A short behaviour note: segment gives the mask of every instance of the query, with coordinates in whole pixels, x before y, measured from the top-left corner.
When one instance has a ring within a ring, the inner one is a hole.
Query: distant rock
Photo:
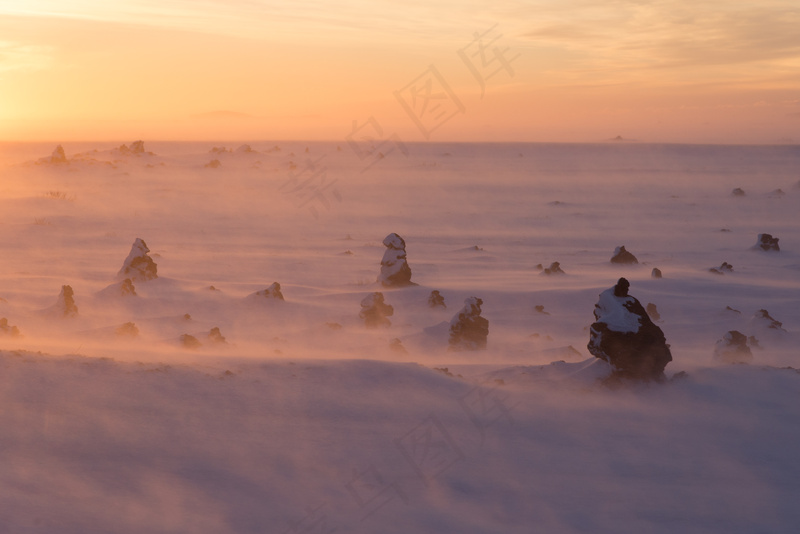
[[[654,321],[660,321],[661,317],[657,309],[657,306],[653,303],[648,303],[646,307],[646,311],[649,317]]]
[[[407,354],[408,352],[404,346],[399,338],[395,338],[390,341],[389,346],[390,350],[397,353],[402,354]]]
[[[709,272],[720,275],[728,273],[733,273],[734,271],[733,266],[727,262],[723,262],[719,267],[715,268],[709,268]]]
[[[141,238],[136,238],[129,254],[120,270],[117,274],[117,279],[123,279],[123,287],[125,278],[130,279],[132,288],[134,280],[143,282],[158,278],[157,271],[157,266],[154,260],[148,254],[150,250]]]
[[[254,293],[253,295],[257,297],[261,297],[270,299],[281,300],[281,301],[285,300],[283,295],[281,291],[281,287],[278,282],[273,282],[268,288]]]
[[[432,290],[428,298],[428,306],[432,308],[439,307],[446,308],[445,300],[438,290]]]
[[[120,154],[125,155],[133,155],[140,156],[146,154],[151,155],[155,155],[151,152],[147,152],[145,149],[143,140],[138,140],[133,142],[128,146],[124,144],[120,146],[116,149]]]
[[[615,286],[601,293],[594,310],[596,322],[591,325],[588,349],[592,355],[609,363],[615,368],[614,377],[660,382],[665,380],[664,369],[672,359],[670,349],[660,328],[654,324],[639,301],[628,294],[629,282],[621,277]]]
[[[768,193],[768,196],[772,198],[781,198],[785,196],[786,194],[782,189],[778,188]]]
[[[661,270],[657,268],[653,268],[651,272],[651,277],[655,279],[661,279],[662,277],[662,272]]]
[[[184,348],[191,349],[196,349],[202,346],[201,342],[195,337],[188,334],[184,334],[179,337],[179,341]]]
[[[70,285],[64,285],[58,297],[57,303],[53,309],[56,315],[67,317],[76,317],[78,314],[78,309],[74,299],[74,292]]]
[[[537,313],[545,315],[550,315],[550,313],[546,311],[544,305],[535,305],[534,308]]]
[[[778,244],[779,238],[773,236],[769,234],[758,234],[757,243],[752,248],[756,250],[771,251],[780,251],[780,248]]]
[[[737,197],[742,197],[747,195],[743,189],[737,187],[732,190],[731,195]]]
[[[128,322],[121,325],[115,329],[115,335],[119,337],[137,337],[139,334],[139,328],[132,322]]]
[[[786,332],[783,328],[783,323],[773,318],[766,309],[759,309],[754,315],[752,321],[754,326],[767,329]]]
[[[220,161],[217,159],[213,159],[204,165],[205,168],[211,168],[213,169],[218,168],[222,165]]]
[[[244,144],[240,146],[235,150],[235,153],[242,154],[251,153],[255,153],[256,151],[251,148],[249,144]]]
[[[616,247],[614,254],[610,260],[611,263],[620,264],[638,264],[638,260],[633,254],[626,250],[625,246]]]
[[[227,344],[226,338],[222,335],[219,327],[213,327],[209,332],[207,337],[210,342],[216,344]]]
[[[380,292],[375,292],[362,299],[360,304],[362,308],[358,316],[365,321],[365,326],[369,328],[388,327],[391,323],[388,317],[393,315],[393,307],[384,302],[384,295]]]
[[[209,152],[213,154],[221,154],[228,153],[229,151],[226,147],[222,146],[218,146],[217,148],[216,146],[211,148]]]
[[[717,340],[714,351],[714,358],[719,361],[726,363],[749,363],[753,358],[751,350],[747,344],[748,338],[738,331],[733,330],[726,333],[721,340]]]
[[[0,335],[3,335],[13,337],[17,337],[21,334],[17,326],[13,326],[8,324],[8,318],[0,318]]]
[[[562,270],[559,262],[554,262],[548,267],[543,269],[540,274],[548,275],[561,274],[565,274],[565,271]]]
[[[383,244],[387,247],[381,262],[381,271],[377,280],[383,287],[402,287],[412,285],[417,285],[410,281],[412,273],[406,258],[405,241],[397,233],[391,233],[383,240]]]
[[[468,297],[464,302],[464,307],[450,320],[449,339],[449,350],[472,350],[485,349],[487,345],[487,339],[489,331],[489,324],[488,320],[481,316],[481,307],[483,303],[482,299],[475,297]]]
[[[49,163],[58,164],[63,163],[67,163],[67,160],[65,152],[62,146],[58,145],[54,150],[50,157],[44,159],[47,159]]]

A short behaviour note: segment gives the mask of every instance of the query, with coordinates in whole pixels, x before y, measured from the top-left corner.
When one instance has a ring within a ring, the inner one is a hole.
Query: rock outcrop
[[[388,317],[393,315],[393,307],[384,301],[384,295],[380,292],[375,292],[362,299],[360,304],[362,308],[358,316],[365,321],[365,326],[369,328],[388,327],[391,323]]]
[[[721,340],[716,341],[714,353],[714,358],[719,361],[726,363],[747,363],[753,360],[753,356],[751,350],[747,343],[749,339],[745,335],[738,331],[733,330],[726,333]]]
[[[281,301],[285,300],[283,295],[281,291],[281,287],[278,282],[274,282],[267,288],[258,292],[254,293],[255,296],[260,297],[271,299],[281,300]]]
[[[614,254],[610,260],[611,263],[620,264],[638,264],[638,260],[633,254],[626,250],[625,246],[616,247]]]
[[[383,287],[402,287],[411,285],[415,285],[411,280],[412,273],[407,261],[407,257],[405,247],[405,241],[397,233],[391,233],[383,240],[383,244],[387,247],[381,262],[381,271],[377,280]]]
[[[55,307],[56,314],[65,317],[76,317],[78,314],[78,308],[75,302],[73,289],[68,285],[63,285]]]
[[[651,272],[651,277],[655,279],[660,279],[663,277],[662,272],[661,270],[657,268],[653,268]]]
[[[565,271],[562,270],[559,262],[554,262],[548,267],[543,269],[540,274],[548,275],[561,274],[565,274]]]
[[[752,248],[756,250],[771,251],[780,251],[780,248],[778,244],[779,238],[773,236],[769,234],[764,233],[758,234],[757,243]]]
[[[449,350],[472,350],[485,349],[487,345],[487,341],[489,330],[489,324],[488,320],[481,316],[481,307],[483,303],[482,299],[475,297],[468,297],[464,302],[464,306],[452,319],[450,323],[449,336]]]
[[[0,335],[4,335],[12,337],[17,337],[21,334],[17,326],[13,326],[8,324],[8,318],[0,318]]]
[[[440,307],[445,308],[447,307],[445,303],[444,297],[442,296],[438,290],[432,290],[428,298],[428,306],[432,308]]]
[[[727,262],[723,262],[719,267],[709,269],[709,272],[716,274],[720,274],[720,275],[728,273],[733,273],[734,270],[732,265]]]
[[[754,313],[752,324],[758,328],[765,328],[769,330],[781,331],[786,332],[783,328],[783,323],[773,318],[766,309],[761,309]]]
[[[154,260],[148,254],[150,250],[142,239],[136,238],[129,254],[117,275],[117,279],[131,279],[131,287],[134,281],[140,281],[142,282],[158,278],[157,271],[157,266]]]
[[[671,353],[662,330],[654,324],[639,301],[628,294],[629,282],[621,277],[615,286],[601,293],[594,310],[595,321],[590,328],[590,340],[587,347],[591,354],[611,364],[615,369],[614,378],[627,378],[646,381],[661,381],[665,380],[664,369],[672,359]]]

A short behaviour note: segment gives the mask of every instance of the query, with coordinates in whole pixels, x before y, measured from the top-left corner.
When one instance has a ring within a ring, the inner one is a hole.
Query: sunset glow
[[[800,135],[800,10],[789,0],[756,2],[620,1],[452,2],[377,2],[171,1],[134,0],[126,2],[31,0],[0,0],[0,140],[220,139],[343,139],[354,123],[374,118],[384,130],[410,140],[547,141],[601,141],[618,136],[631,140],[667,142],[770,143],[796,142]],[[433,65],[459,102],[458,113],[427,136],[409,116],[395,95]],[[482,44],[491,67],[481,68],[478,48]],[[476,61],[478,76],[465,59]]]

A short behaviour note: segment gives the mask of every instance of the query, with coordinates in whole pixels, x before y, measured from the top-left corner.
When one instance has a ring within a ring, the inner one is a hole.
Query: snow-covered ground
[[[343,143],[266,142],[232,143],[186,143],[144,142],[144,152],[107,144],[64,144],[67,163],[48,162],[55,145],[0,145],[0,318],[8,319],[0,335],[0,533],[193,532],[278,533],[795,532],[800,522],[800,372],[800,177],[800,150],[793,146],[695,146],[612,143],[591,145],[411,144],[372,161]],[[597,296],[624,275],[641,305],[655,303],[674,360],[666,367],[667,383],[610,388],[597,383],[608,369],[586,350]],[[468,297],[479,297],[489,326],[487,350],[447,351],[450,322]],[[393,232],[404,238],[414,286],[387,289],[377,282],[386,237]],[[157,279],[132,279],[136,295],[123,295],[123,267],[138,237],[157,265]],[[724,365],[714,358],[715,345],[732,329],[754,338],[750,365]],[[363,298],[378,290],[393,309],[389,327],[366,328],[359,314]],[[617,266],[609,261],[619,245],[637,256],[639,264]],[[780,252],[752,250],[763,232],[779,238]],[[63,316],[63,286],[72,288],[77,316]],[[427,306],[432,289],[444,296],[447,308]],[[756,313],[763,309],[783,326],[776,329]],[[566,273],[542,274],[555,261]],[[727,261],[733,272],[711,273]]]

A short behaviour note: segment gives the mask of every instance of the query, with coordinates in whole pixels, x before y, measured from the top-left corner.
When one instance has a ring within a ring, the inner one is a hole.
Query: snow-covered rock
[[[406,258],[405,241],[397,233],[391,233],[383,240],[383,244],[387,247],[381,262],[381,271],[377,280],[383,287],[399,287],[415,285],[411,280],[412,273]]]
[[[365,321],[365,325],[369,328],[374,328],[384,326],[390,327],[391,323],[388,317],[393,315],[393,307],[384,302],[384,295],[380,292],[375,292],[362,299],[360,304],[362,308],[358,316]]]
[[[610,262],[618,264],[638,264],[638,260],[633,254],[626,250],[625,246],[618,246],[615,250]]]
[[[481,316],[481,307],[483,303],[482,299],[475,297],[468,297],[464,302],[464,307],[451,319],[449,333],[449,346],[450,350],[470,350],[485,349],[487,345],[487,339],[489,331],[489,324],[488,320]]]
[[[8,319],[4,317],[5,318],[0,318],[0,335],[4,335],[12,337],[17,337],[21,334],[17,326],[13,326],[8,324]]]
[[[662,271],[658,268],[653,268],[651,272],[651,277],[655,279],[661,279],[663,276]]]
[[[758,235],[757,242],[752,248],[756,250],[771,251],[780,251],[780,248],[778,244],[779,238],[773,236],[769,234],[763,233]]]
[[[711,268],[710,267],[709,272],[716,274],[720,274],[720,275],[728,273],[733,273],[734,270],[732,265],[727,262],[723,262],[719,267]]]
[[[669,347],[660,328],[654,324],[639,301],[628,294],[629,282],[621,277],[615,286],[601,293],[594,310],[596,322],[591,325],[588,349],[591,354],[610,363],[616,369],[615,373],[616,377],[660,381],[664,380],[664,369],[672,359]]]
[[[787,331],[783,327],[783,323],[773,318],[766,309],[759,309],[754,315],[751,321],[752,325],[757,328],[785,332]]]
[[[157,271],[157,266],[154,260],[148,254],[150,250],[142,239],[137,238],[133,244],[130,252],[117,275],[117,279],[123,279],[123,291],[124,289],[124,279],[130,279],[132,288],[132,281],[146,281],[158,278]]]
[[[753,356],[750,348],[748,345],[748,337],[738,331],[734,330],[726,333],[723,338],[717,341],[714,350],[714,358],[719,361],[725,363],[747,363],[753,360]]]
[[[428,298],[428,306],[432,308],[439,307],[446,308],[445,300],[438,290],[432,290]]]
[[[737,197],[741,197],[746,195],[745,191],[741,188],[737,188],[732,189],[731,195]]]

